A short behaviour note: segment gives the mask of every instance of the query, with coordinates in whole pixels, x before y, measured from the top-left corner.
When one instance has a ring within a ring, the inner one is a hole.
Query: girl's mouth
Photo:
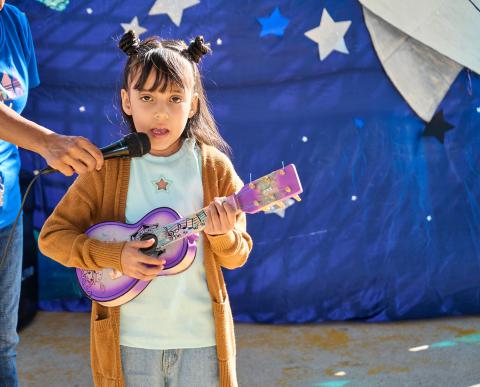
[[[150,130],[153,135],[153,136],[158,137],[164,136],[168,134],[169,132],[169,130],[165,128],[154,128]]]

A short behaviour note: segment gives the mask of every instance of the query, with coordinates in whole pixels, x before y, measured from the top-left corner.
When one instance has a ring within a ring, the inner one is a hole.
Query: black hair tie
[[[133,30],[128,30],[122,37],[119,42],[118,46],[126,55],[131,56],[138,53],[138,52],[140,45],[140,41]]]
[[[191,41],[186,51],[187,51],[190,57],[195,63],[199,63],[202,57],[206,54],[211,52],[210,45],[205,43],[204,40],[203,36],[197,36],[194,41]]]

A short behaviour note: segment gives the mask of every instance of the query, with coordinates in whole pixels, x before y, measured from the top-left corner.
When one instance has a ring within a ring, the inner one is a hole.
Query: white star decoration
[[[200,0],[156,0],[149,12],[149,16],[150,15],[168,14],[173,23],[180,27],[180,25],[184,9],[191,7],[200,3]]]
[[[147,31],[147,29],[139,25],[139,21],[137,16],[136,16],[129,22],[131,23],[121,23],[121,25],[124,30],[124,32],[131,30],[138,36]]]
[[[331,17],[326,9],[324,7],[322,14],[320,24],[317,28],[310,30],[304,33],[308,38],[318,43],[320,59],[322,61],[329,56],[331,52],[335,50],[347,54],[349,53],[344,40],[344,37],[352,21],[347,21],[335,22]]]

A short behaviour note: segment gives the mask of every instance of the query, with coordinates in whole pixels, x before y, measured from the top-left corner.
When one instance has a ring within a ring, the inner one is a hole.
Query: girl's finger
[[[137,240],[129,242],[130,246],[137,249],[144,248],[152,246],[155,241],[155,239],[151,238],[152,239],[144,240]]]
[[[234,223],[236,219],[236,209],[232,206],[226,202],[223,205],[224,208],[226,212],[228,220],[230,225],[234,224]]]
[[[140,270],[141,273],[146,276],[154,276],[158,275],[163,268],[163,265],[159,266],[151,267],[145,266],[147,265],[142,265],[141,269]]]
[[[136,270],[131,276],[137,279],[142,280],[143,280],[144,276],[140,271]]]
[[[227,217],[227,213],[226,210],[221,202],[215,201],[214,204],[219,216],[219,217],[220,220],[225,219],[225,221]]]
[[[135,272],[134,278],[136,278],[142,280],[151,280],[155,278],[157,276],[158,272],[153,273],[148,271],[146,267],[144,266],[145,267],[140,267],[133,271]]]
[[[209,212],[209,216],[210,222],[213,228],[217,228],[219,224],[219,215],[216,206],[212,203],[208,208]]]
[[[226,201],[224,203],[223,201],[223,206],[227,213],[235,215],[236,213],[236,209]]]
[[[138,262],[145,265],[147,265],[160,266],[165,264],[166,262],[166,260],[153,257],[143,254],[139,257]]]

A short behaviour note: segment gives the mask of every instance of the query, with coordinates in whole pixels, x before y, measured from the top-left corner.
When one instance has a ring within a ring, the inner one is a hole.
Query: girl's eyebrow
[[[174,93],[183,93],[184,91],[183,89],[179,88],[173,88],[172,90],[171,88],[169,92]],[[140,92],[152,92],[152,90],[150,89],[142,88],[138,88],[140,89],[136,89]],[[154,89],[153,91],[155,91]]]

